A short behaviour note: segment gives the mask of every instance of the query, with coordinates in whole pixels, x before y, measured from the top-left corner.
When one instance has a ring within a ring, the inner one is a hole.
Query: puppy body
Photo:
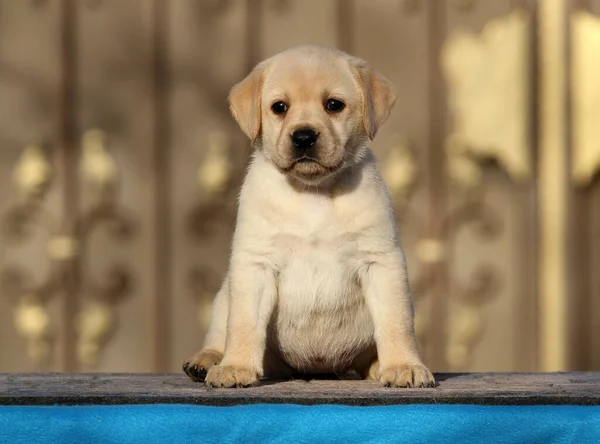
[[[193,379],[201,379],[201,370],[207,370],[206,384],[219,387],[253,385],[261,376],[284,377],[299,373],[339,373],[354,369],[365,378],[377,379],[390,386],[429,386],[433,384],[431,373],[422,365],[414,337],[412,305],[404,259],[390,199],[369,146],[378,126],[385,120],[395,97],[385,80],[373,71],[365,72],[364,62],[333,50],[311,47],[302,47],[285,53],[259,66],[232,94],[232,110],[240,125],[254,142],[255,151],[241,191],[229,271],[213,305],[212,321],[203,349],[186,363],[185,370]],[[316,149],[310,155],[297,153],[299,147],[288,140],[296,129],[308,127],[317,129]],[[325,113],[322,106],[332,94],[344,101],[346,112]],[[278,100],[287,100],[289,110],[283,118],[269,114],[269,105]],[[244,97],[244,87],[252,92]],[[375,97],[383,92],[391,97]],[[251,111],[239,111],[244,105]]]
[[[370,230],[382,231],[386,229],[378,226],[384,214],[374,215],[371,209],[373,199],[384,200],[375,175],[374,163],[365,161],[360,167],[365,175],[359,190],[347,190],[358,186],[340,178],[340,183],[328,190],[297,190],[259,154],[255,157],[240,200],[240,222],[243,227],[235,236],[234,251],[251,251],[276,278],[277,298],[269,328],[267,344],[272,351],[294,369],[303,372],[344,372],[356,358],[373,344],[373,323],[360,287],[360,278],[368,265],[370,249],[377,246],[368,240]],[[347,173],[346,180],[354,180],[358,172]],[[270,313],[258,313],[260,318]]]

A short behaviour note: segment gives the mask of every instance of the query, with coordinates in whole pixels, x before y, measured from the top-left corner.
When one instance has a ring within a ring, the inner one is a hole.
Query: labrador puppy
[[[281,378],[324,373],[339,374],[353,370],[366,379],[374,379],[389,387],[433,387],[434,378],[421,359],[414,336],[412,302],[403,252],[390,199],[370,146],[378,130],[386,120],[396,99],[391,83],[363,61],[334,49],[312,46],[302,46],[287,50],[259,64],[242,82],[233,87],[229,99],[232,114],[255,148],[240,194],[237,223],[233,239],[229,270],[213,304],[211,325],[202,349],[184,364],[184,370],[192,379],[213,387],[242,387],[256,384],[261,377]]]

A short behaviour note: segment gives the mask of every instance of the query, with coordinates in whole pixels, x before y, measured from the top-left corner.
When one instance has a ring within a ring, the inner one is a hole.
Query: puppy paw
[[[201,350],[183,364],[183,371],[195,382],[203,382],[210,368],[220,363],[223,356],[222,353],[212,350]]]
[[[234,387],[246,387],[254,385],[258,383],[258,375],[256,371],[247,368],[235,366],[212,366],[208,372],[205,379],[205,385],[212,387],[221,387],[225,388]]]
[[[408,388],[418,387],[422,388],[435,386],[435,382],[432,374],[425,366],[419,364],[415,365],[406,365],[393,367],[382,370],[379,380],[385,387],[410,387]]]

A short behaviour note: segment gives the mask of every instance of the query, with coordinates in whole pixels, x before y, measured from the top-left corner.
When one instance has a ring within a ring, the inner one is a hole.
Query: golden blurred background
[[[416,305],[416,329],[426,361],[434,371],[527,371],[600,369],[600,187],[594,177],[600,168],[600,0],[0,0],[0,371],[100,371],[123,372],[179,371],[181,362],[199,348],[208,325],[210,304],[226,268],[238,192],[250,146],[230,116],[226,102],[227,90],[261,60],[292,45],[309,43],[335,46],[365,59],[394,82],[400,96],[393,114],[376,139],[375,150],[393,197],[407,254]]]

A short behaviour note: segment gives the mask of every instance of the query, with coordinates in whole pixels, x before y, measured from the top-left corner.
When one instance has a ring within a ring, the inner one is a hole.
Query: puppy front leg
[[[422,362],[418,349],[414,333],[413,306],[408,281],[404,256],[400,250],[392,253],[378,256],[363,269],[361,280],[366,301],[373,320],[379,367],[379,379],[385,386],[398,387],[433,387],[435,383],[432,375]]]
[[[225,348],[226,338],[227,321],[229,308],[229,275],[227,275],[224,280],[221,287],[216,296],[212,306],[210,327],[206,335],[202,349],[184,363],[183,368],[184,372],[195,382],[204,382],[208,370],[213,366],[219,364],[223,357]]]
[[[267,326],[273,310],[277,294],[276,281],[274,271],[263,265],[248,259],[235,258],[232,262],[229,285],[230,291],[229,312],[227,324],[227,336],[224,356],[220,364],[210,368],[206,376],[205,384],[214,387],[242,387],[256,384],[259,378],[263,376],[263,365],[266,343]]]

